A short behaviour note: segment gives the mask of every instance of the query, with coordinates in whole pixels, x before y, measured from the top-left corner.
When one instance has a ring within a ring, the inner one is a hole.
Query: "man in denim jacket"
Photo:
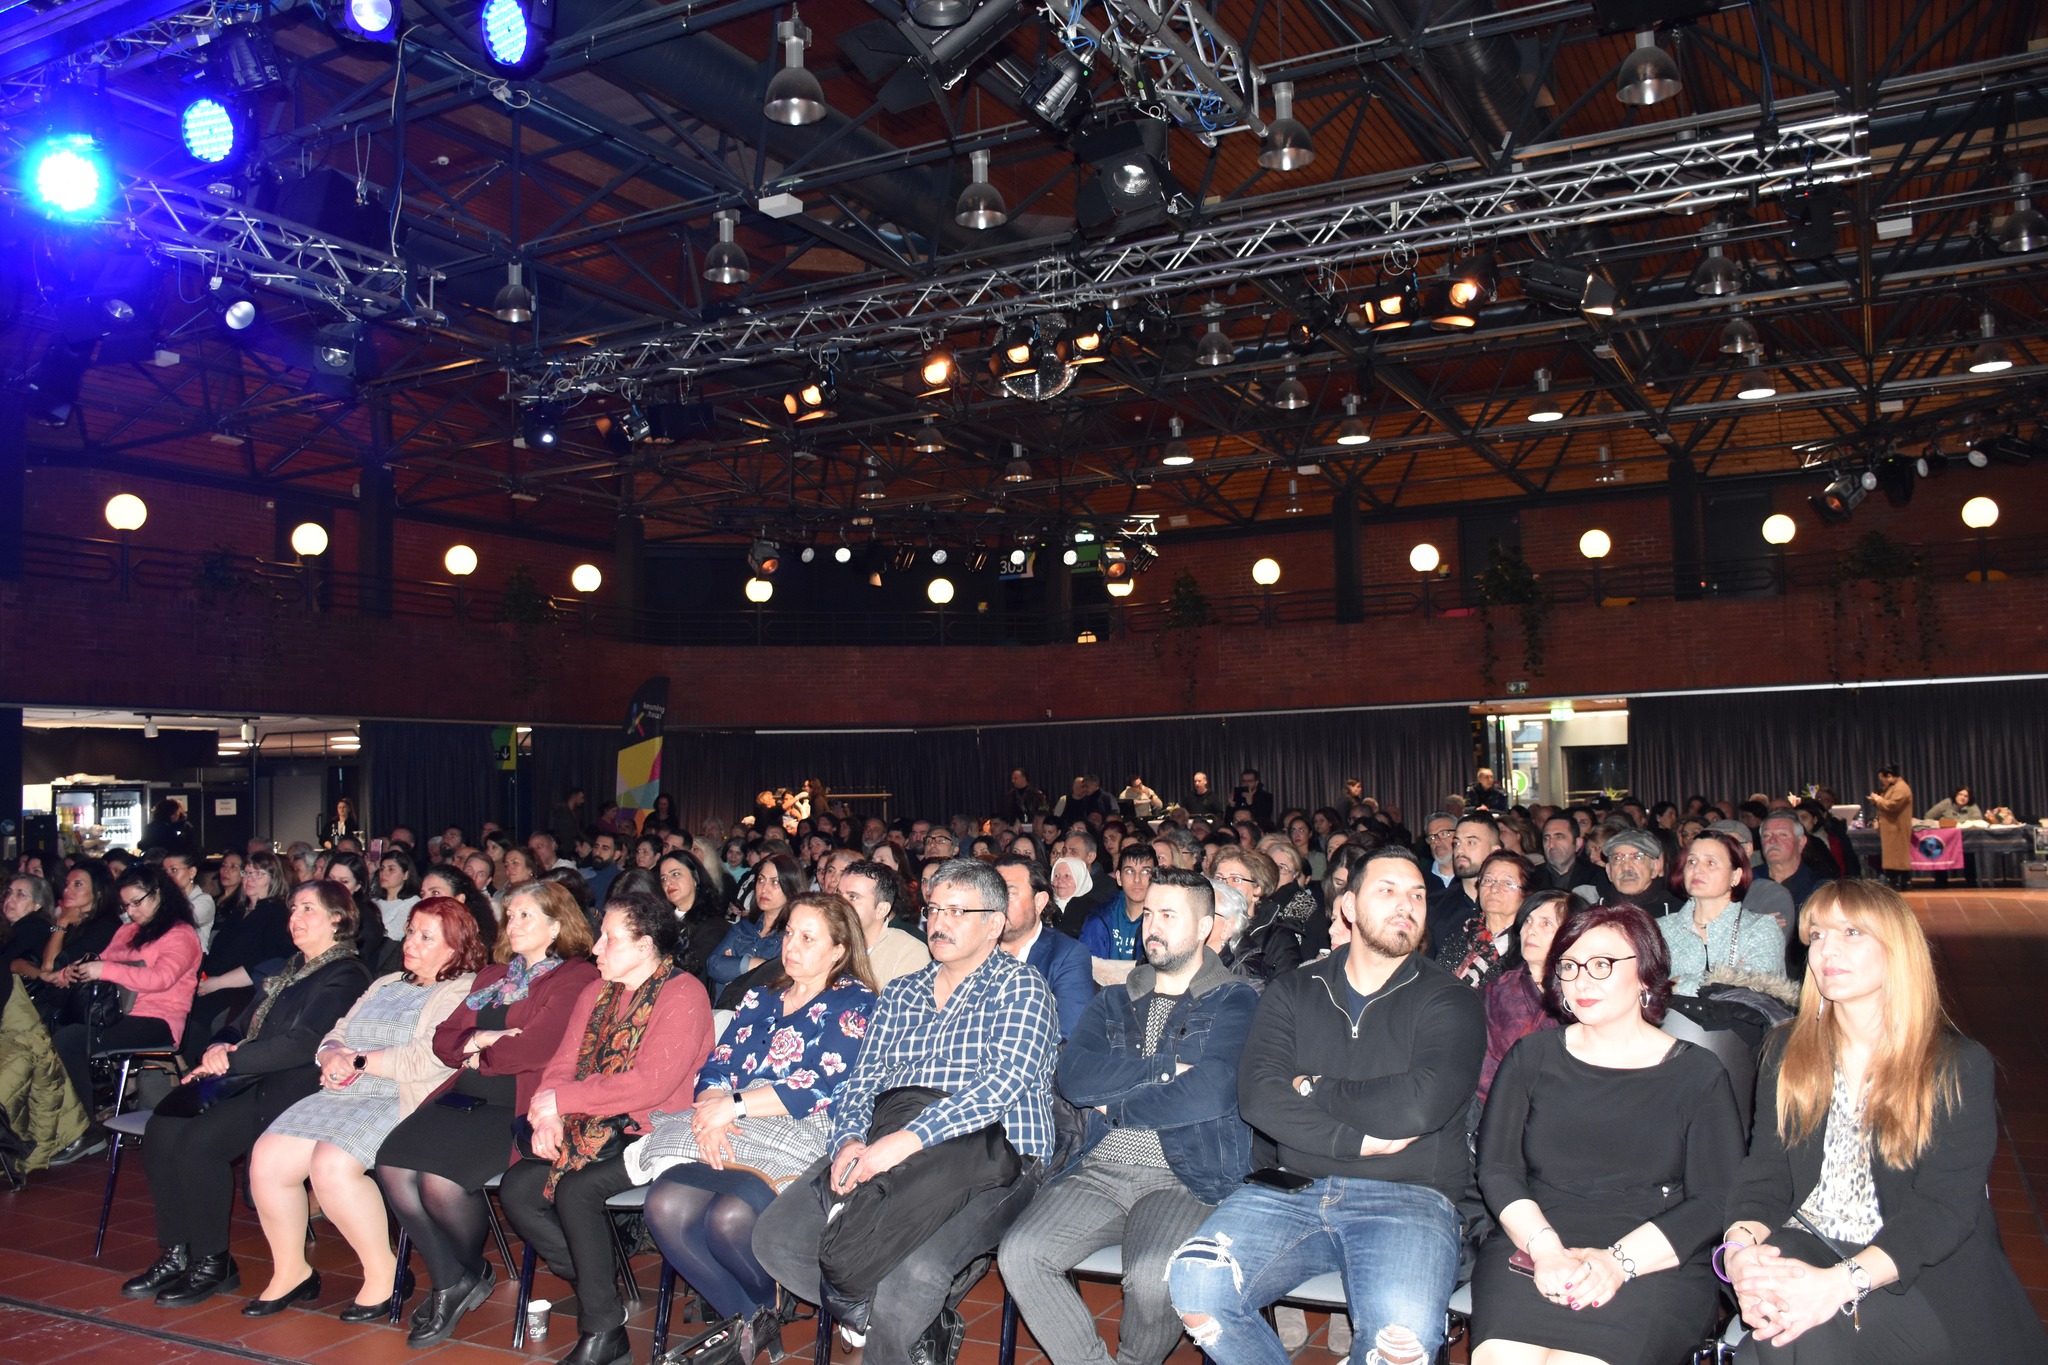
[[[1121,1244],[1124,1297],[1117,1365],[1160,1365],[1183,1330],[1169,1299],[1164,1267],[1176,1249],[1240,1183],[1250,1164],[1250,1130],[1237,1114],[1236,1075],[1240,1053],[1259,999],[1253,987],[1232,975],[1204,943],[1213,926],[1213,892],[1207,880],[1193,871],[1158,869],[1145,895],[1141,934],[1142,960],[1126,982],[1096,994],[1066,1043],[1058,1067],[1058,1089],[1089,1119],[1086,1152],[1040,1192],[1005,1238],[998,1257],[1004,1280],[1040,1346],[1056,1365],[1110,1365],[1110,1356],[1067,1272],[1096,1250]]]

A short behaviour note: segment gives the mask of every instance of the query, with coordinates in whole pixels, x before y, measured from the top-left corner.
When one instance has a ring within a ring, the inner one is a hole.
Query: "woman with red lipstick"
[[[1799,1014],[1766,1043],[1752,1143],[1728,1203],[1729,1226],[1718,1256],[1754,1333],[1739,1359],[1818,1365],[2048,1360],[2048,1337],[2002,1249],[1986,1186],[1998,1132],[1993,1060],[1983,1047],[1956,1032],[1942,1009],[1925,937],[1903,897],[1877,881],[1856,879],[1831,882],[1812,893],[1802,911],[1801,930],[1810,947]]]
[[[1542,1365],[1562,1359],[1655,1365],[1685,1357],[1715,1325],[1719,1298],[1709,1258],[1743,1145],[1734,1094],[1721,1063],[1709,1052],[1671,1038],[1659,1029],[1672,989],[1663,938],[1645,912],[1630,906],[1595,906],[1572,916],[1554,940],[1546,984],[1547,1004],[1568,1026],[1529,1034],[1510,1050],[1491,1087],[1479,1136],[1479,1182],[1499,1227],[1481,1251],[1474,1280],[1473,1365]]]

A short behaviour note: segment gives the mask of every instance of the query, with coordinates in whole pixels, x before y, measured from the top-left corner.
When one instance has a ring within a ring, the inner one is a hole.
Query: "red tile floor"
[[[359,1287],[347,1250],[324,1224],[314,1257],[326,1280],[320,1304],[257,1322],[241,1318],[239,1295],[176,1312],[120,1298],[117,1284],[153,1259],[147,1191],[138,1159],[125,1162],[103,1256],[94,1261],[90,1251],[106,1164],[96,1159],[34,1177],[25,1192],[0,1195],[0,1365],[131,1365],[139,1357],[160,1365],[402,1365],[508,1365],[560,1356],[574,1343],[573,1323],[558,1316],[550,1339],[514,1353],[509,1346],[513,1286],[503,1280],[490,1302],[467,1318],[458,1338],[427,1353],[410,1352],[399,1327],[342,1325],[333,1314]],[[2044,1316],[2048,1316],[2048,1015],[2041,1010],[2041,983],[2048,980],[2048,893],[1957,891],[1913,896],[1931,935],[1957,1023],[1993,1050],[2001,1063],[2002,1135],[1991,1187],[2007,1251]],[[969,1332],[960,1365],[995,1365],[1002,1291],[993,1273],[977,1287],[965,1306]],[[255,1289],[268,1277],[262,1241],[251,1213],[238,1213],[235,1246],[245,1284]],[[631,1326],[637,1362],[649,1361],[655,1262],[649,1255],[636,1264],[648,1301]],[[1118,1296],[1110,1286],[1091,1283],[1083,1289],[1113,1347]],[[1296,1355],[1300,1365],[1333,1365],[1325,1346],[1326,1319],[1311,1314],[1311,1343]],[[813,1337],[807,1323],[790,1328],[785,1346],[805,1355]],[[1026,1331],[1020,1335],[1019,1365],[1045,1365]],[[1199,1356],[1183,1345],[1171,1365],[1199,1365]],[[558,1294],[561,1287],[544,1274],[537,1294]],[[852,1365],[858,1357],[839,1346],[834,1361]],[[677,1322],[672,1340],[687,1339],[693,1325]]]

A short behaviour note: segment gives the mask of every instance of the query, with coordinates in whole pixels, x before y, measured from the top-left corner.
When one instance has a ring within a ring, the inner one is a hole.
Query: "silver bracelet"
[[[1617,1262],[1625,1282],[1632,1281],[1638,1274],[1637,1265],[1633,1258],[1623,1251],[1618,1241],[1606,1250]]]

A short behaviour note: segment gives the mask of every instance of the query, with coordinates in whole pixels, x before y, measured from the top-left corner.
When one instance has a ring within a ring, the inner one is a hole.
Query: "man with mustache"
[[[829,1219],[817,1184],[823,1174],[838,1213],[866,1183],[888,1175],[889,1219],[873,1240],[888,1244],[869,1259],[871,1273],[895,1257],[863,1304],[866,1365],[909,1365],[921,1340],[932,1359],[948,1360],[965,1328],[946,1299],[956,1272],[993,1249],[1037,1188],[1056,1146],[1050,1084],[1059,1036],[1052,996],[1041,974],[998,948],[1006,923],[1007,887],[994,867],[972,858],[946,861],[932,875],[927,924],[931,964],[889,984],[869,1016],[863,1049],[835,1099],[827,1159],[789,1185],[757,1222],[753,1246],[764,1267],[791,1292],[815,1302],[821,1287],[820,1241]],[[972,1138],[994,1128],[1024,1168],[1013,1181],[966,1194],[988,1163]],[[878,1110],[897,1108],[909,1090],[936,1094],[903,1125],[882,1135],[871,1131]]]
[[[1143,958],[1126,981],[1096,994],[1060,1055],[1059,1091],[1087,1117],[1086,1153],[1042,1191],[1005,1238],[999,1256],[1005,1282],[1042,1350],[1058,1365],[1111,1365],[1091,1311],[1067,1277],[1071,1269],[1100,1248],[1121,1245],[1124,1296],[1115,1365],[1159,1365],[1179,1341],[1182,1329],[1167,1292],[1164,1269],[1177,1248],[1240,1183],[1250,1164],[1250,1132],[1237,1113],[1237,1074],[1240,1054],[1259,996],[1249,983],[1233,977],[1205,942],[1214,924],[1214,894],[1206,877],[1170,866],[1156,870],[1144,895],[1139,939]]]
[[[1169,1265],[1171,1298],[1195,1343],[1218,1365],[1286,1365],[1288,1354],[1259,1311],[1295,1286],[1325,1271],[1341,1273],[1360,1349],[1370,1342],[1384,1360],[1427,1361],[1443,1343],[1447,1303],[1455,1285],[1464,1225],[1454,1204],[1473,1184],[1467,1122],[1487,1042],[1481,998],[1421,952],[1427,907],[1423,868],[1406,848],[1379,848],[1353,873],[1342,901],[1351,938],[1346,948],[1269,982],[1247,1038],[1238,1076],[1238,1101],[1245,1120],[1277,1146],[1277,1163],[1227,1198]]]

